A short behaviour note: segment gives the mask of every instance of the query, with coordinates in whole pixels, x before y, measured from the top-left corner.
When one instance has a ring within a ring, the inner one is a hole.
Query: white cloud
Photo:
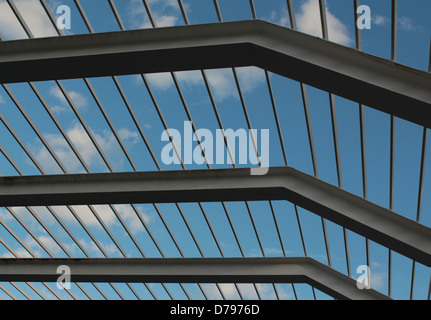
[[[75,123],[72,127],[66,130],[66,134],[87,166],[104,166],[104,162],[98,151],[85,130],[79,123]],[[72,173],[77,173],[85,171],[77,157],[65,139],[61,134],[47,134],[45,137],[49,145],[68,171]],[[93,133],[94,138],[110,161],[120,167],[123,165],[123,158],[121,158],[122,153],[118,143],[112,132],[108,130]],[[36,158],[42,165],[45,169],[51,172],[59,173],[59,168],[54,159],[45,147],[41,147],[34,152]],[[124,140],[128,140],[132,143],[137,143],[139,138],[138,133],[122,127],[119,131],[120,138]]]
[[[215,97],[219,100],[223,100],[230,97],[234,97],[238,98],[238,91],[235,82],[232,70],[230,69],[216,69],[214,70],[207,70],[206,72],[208,80],[211,85]],[[265,82],[264,74],[262,70],[256,67],[242,67],[236,69],[239,80],[243,93],[251,92],[257,88],[257,87]]]
[[[88,101],[86,97],[79,93],[75,91],[69,91],[67,92],[69,96],[78,109],[82,109],[88,105]],[[54,86],[50,88],[50,94],[55,97],[62,103],[66,104],[67,102],[66,98],[65,97],[61,91],[59,87]],[[57,108],[57,111],[61,111],[61,110]]]
[[[91,253],[94,253],[103,255],[97,246],[93,241],[87,241],[83,239],[80,239],[79,242],[86,251],[91,255]]]
[[[180,14],[177,0],[150,0],[149,4],[157,27],[165,27],[172,26],[176,25],[180,18]],[[148,18],[147,17],[145,8],[140,0],[133,0],[129,8],[129,14],[132,18],[131,21],[135,28],[151,28],[152,26]]]
[[[46,135],[46,139],[49,145],[50,145],[54,152],[67,169],[71,172],[75,172],[81,167],[80,163],[78,159],[74,154],[72,150],[69,146],[66,140],[60,135],[50,134]],[[42,148],[35,152],[36,159],[41,163],[44,168],[50,168],[51,170],[55,169],[59,170],[58,166],[53,158],[46,148],[42,147]],[[79,170],[82,171],[83,169]]]
[[[255,288],[252,284],[238,284],[238,287],[244,299],[250,299],[257,300],[258,298]]]
[[[156,88],[162,91],[166,91],[174,86],[174,82],[171,73],[154,73],[152,74],[147,74],[146,76],[151,86]],[[200,84],[204,84],[200,71],[186,71],[182,72],[175,72],[176,77],[182,85],[195,86]]]
[[[13,216],[5,209],[4,208],[0,208],[0,219],[3,221],[10,221],[14,220]]]
[[[275,24],[277,24],[286,27],[290,27],[290,24],[289,13],[286,7],[284,5],[281,9],[277,10],[272,10],[269,16],[264,20],[267,20]]]
[[[390,20],[386,17],[378,14],[376,15],[374,15],[372,19],[374,24],[376,24],[378,26],[382,26],[388,24]]]
[[[317,0],[307,0],[302,4],[297,16],[297,24],[299,31],[313,35],[313,36],[322,37],[322,31],[320,15],[320,11],[319,4]],[[326,12],[328,28],[329,40],[344,45],[348,45],[352,43],[353,39],[349,36],[347,27],[333,14],[329,10],[326,6]]]
[[[154,5],[158,4],[161,5],[166,8],[167,7],[169,7],[175,9],[179,9],[178,5],[178,1],[176,0],[150,0],[148,1],[150,5]]]
[[[50,252],[54,254],[54,255],[62,252],[63,251],[54,240],[54,239],[49,236],[39,236],[38,238],[45,246]]]
[[[157,27],[164,27],[175,26],[177,22],[180,19],[176,16],[168,15],[164,15],[154,14],[154,19],[156,23]],[[150,28],[151,26],[150,22],[146,21],[142,27],[143,28]]]
[[[139,218],[133,208],[129,205],[114,205],[115,208],[121,217],[125,220],[126,224],[130,229],[132,233],[136,233],[145,231],[145,229]],[[151,214],[146,212],[142,207],[137,206],[138,213],[139,213],[144,221],[147,225],[152,222],[154,218]]]
[[[400,29],[407,31],[414,31],[420,29],[420,27],[416,26],[410,18],[406,17],[400,17],[398,20],[398,22]]]
[[[82,126],[76,123],[73,127],[67,130],[67,134],[70,139],[84,160],[88,165],[98,164],[102,164],[103,162],[95,146],[92,142],[90,138]],[[103,137],[100,137],[100,140],[104,140]]]
[[[211,69],[205,71],[209,83],[216,99],[220,101],[230,97],[238,98],[238,91],[235,82],[232,70],[230,69]],[[265,82],[265,76],[262,69],[255,67],[240,67],[236,69],[243,93],[251,92]],[[174,82],[170,73],[155,73],[146,75],[151,87],[162,91],[166,91],[174,87]],[[180,86],[182,87],[204,86],[204,81],[201,72],[196,70],[190,71],[176,72],[175,74],[180,82]]]
[[[18,249],[13,249],[15,254],[16,254],[18,258],[32,258],[31,254],[25,249],[23,248],[16,248]],[[11,253],[8,252],[3,255],[3,258],[15,258],[15,256]]]
[[[379,290],[383,288],[384,282],[387,275],[385,272],[371,272],[371,287],[374,289]]]
[[[135,144],[138,143],[139,139],[139,135],[138,132],[129,130],[128,128],[120,128],[122,129],[118,130],[118,133],[121,139],[127,141],[127,140]]]
[[[171,74],[169,73],[155,73],[151,74],[147,74],[146,76],[151,86],[163,91],[165,91],[172,87],[174,85]]]
[[[56,36],[57,34],[48,17],[38,1],[34,0],[14,0],[15,3],[24,20],[35,37],[43,37]],[[27,38],[27,37],[23,29],[18,22],[9,6],[5,0],[0,0],[0,32],[8,38],[17,39]]]
[[[219,287],[226,299],[232,299],[236,298],[239,299],[238,291],[237,291],[235,286],[232,284],[219,284]],[[211,290],[216,290],[218,291],[217,287],[213,286]],[[215,292],[214,293],[215,295]]]
[[[101,228],[100,224],[88,206],[82,206],[72,206],[73,209],[85,225],[89,227],[96,227]]]
[[[192,86],[204,85],[204,82],[201,71],[194,70],[192,71],[187,71],[177,72],[175,73],[179,81],[187,85]]]

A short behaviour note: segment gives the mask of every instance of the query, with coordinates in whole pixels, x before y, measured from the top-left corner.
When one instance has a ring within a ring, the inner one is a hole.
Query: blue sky
[[[47,105],[92,172],[109,172],[85,129],[89,129],[115,171],[133,171],[131,166],[82,78],[61,81],[83,121],[77,117],[57,84],[53,80],[35,83]],[[160,204],[159,213],[153,205],[136,205],[141,220],[130,205],[114,206],[148,258],[161,256],[141,221],[146,222],[166,257],[181,257],[160,216],[164,217],[186,257],[199,257],[200,253],[184,221],[193,231],[205,257],[221,257],[199,204],[180,204],[185,220],[175,204]],[[289,165],[312,175],[313,170],[299,82],[269,73]],[[68,257],[39,222],[44,223],[74,257],[85,257],[83,253],[46,208],[33,208],[40,220],[36,221],[25,208],[14,208],[27,230],[3,207],[0,211],[0,238],[18,254],[28,256],[28,252],[5,230],[5,225],[10,227],[37,256],[49,257],[34,237],[44,244],[56,257]],[[416,216],[423,127],[396,118],[394,211],[414,220]],[[384,207],[389,208],[390,116],[365,106],[364,115],[367,163],[368,199]],[[431,3],[426,0],[399,0],[398,62],[424,71],[428,70],[431,27]],[[158,170],[111,77],[89,79],[92,86],[139,172]],[[259,130],[270,129],[270,166],[283,166],[284,162],[264,70],[253,67],[236,69],[252,127]],[[340,97],[335,97],[343,189],[363,197],[358,104]],[[337,176],[328,93],[306,86],[320,180],[337,185]],[[70,173],[86,172],[27,82],[7,85],[49,145]],[[166,143],[160,140],[164,127],[155,109],[149,93],[140,74],[117,77],[127,99],[163,170],[181,170],[181,165],[165,165],[161,160],[161,152]],[[103,227],[100,221],[108,228],[129,257],[142,256],[109,206],[94,206],[100,220],[86,206],[74,206],[75,212],[110,257],[123,257]],[[236,130],[248,128],[232,69],[205,70],[224,127]],[[0,87],[0,112],[47,174],[60,174],[62,170],[13,102],[4,87]],[[201,72],[197,71],[175,73],[197,129],[206,128],[213,132],[219,127]],[[388,59],[391,57],[391,0],[370,1],[362,0],[361,4],[369,5],[372,15],[372,29],[362,31],[362,51]],[[148,81],[168,126],[182,132],[187,116],[170,73],[147,75]],[[329,40],[355,48],[355,22],[352,1],[327,0]],[[250,201],[249,206],[266,256],[282,256],[283,252],[268,202]],[[274,201],[273,206],[287,256],[304,256],[303,248],[293,204],[283,201]],[[261,250],[245,202],[239,202],[225,204],[245,256],[262,256]],[[225,257],[242,256],[222,205],[218,203],[204,203],[204,208]],[[308,255],[326,264],[327,260],[320,217],[299,207],[299,215]],[[14,0],[29,27],[36,37],[57,36],[37,0]],[[119,31],[118,26],[106,0],[82,0],[81,4],[96,32]],[[299,31],[318,36],[322,36],[317,0],[293,0]],[[114,1],[127,29],[151,28],[151,24],[141,0]],[[0,121],[0,144],[26,175],[41,174],[8,130]],[[393,252],[393,298],[409,299],[412,262]],[[387,294],[388,278],[388,250],[371,241],[370,254],[374,288]],[[258,18],[287,27],[291,27],[285,0],[254,0]],[[149,0],[158,27],[185,24],[176,0]],[[102,253],[65,206],[53,209],[92,257],[103,257]],[[347,273],[342,227],[327,221],[329,243],[333,267],[343,273]],[[183,0],[191,24],[218,22],[212,0]],[[7,41],[27,37],[4,0],[0,0],[0,32]],[[248,0],[219,0],[223,21],[232,21],[252,19]],[[356,267],[366,263],[365,238],[349,231],[348,236],[352,275],[356,277]],[[428,146],[421,223],[431,228],[431,146]],[[414,299],[426,299],[430,281],[430,269],[416,263]],[[72,28],[66,34],[89,33],[72,0],[48,1],[53,13],[61,3],[71,7]],[[18,175],[4,155],[0,153],[0,171],[2,175]],[[298,297],[312,300],[311,286],[295,285]],[[279,295],[289,299],[295,298],[291,285],[276,285]],[[267,285],[259,285],[262,298],[274,298],[274,289]],[[226,298],[235,298],[239,295],[233,285],[224,285]],[[159,298],[170,298],[161,284],[154,284],[153,289]],[[184,297],[184,291],[176,284],[170,284],[169,291],[177,297]],[[247,298],[257,297],[254,288],[245,285],[241,292]],[[186,290],[191,296],[203,298],[195,283]],[[120,297],[106,283],[103,290],[112,300]],[[128,298],[134,297],[125,285],[117,284],[118,289]],[[207,295],[221,295],[213,284],[206,289]],[[143,286],[135,285],[143,297],[152,298]],[[12,256],[7,248],[0,245],[1,257]],[[186,169],[206,169],[205,165],[191,164]],[[91,284],[84,287],[98,298],[98,293]],[[35,292],[22,284],[25,292],[37,298]],[[72,290],[78,297],[86,298],[75,286]],[[2,284],[10,291],[20,295],[10,284]],[[49,297],[49,292],[40,284],[35,284]],[[211,168],[233,167],[228,163]],[[316,290],[319,298],[327,297]],[[0,289],[0,297],[8,298]]]

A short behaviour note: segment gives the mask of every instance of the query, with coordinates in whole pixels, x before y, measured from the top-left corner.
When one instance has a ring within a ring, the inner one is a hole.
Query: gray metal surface
[[[303,257],[299,258],[187,258],[111,259],[0,259],[0,281],[58,281],[57,266],[66,265],[71,269],[71,282],[115,282],[208,283],[249,283],[253,282],[264,283],[283,283],[287,282],[298,283],[307,283],[337,299],[372,300],[389,299],[384,295],[372,289],[361,290],[357,288],[356,281],[310,258]]]
[[[0,43],[0,83],[116,75],[206,69],[237,66],[257,66],[267,70],[299,81],[427,127],[431,127],[431,74],[414,69],[295,31],[258,20],[128,31],[13,41]]]
[[[228,201],[265,200],[288,200],[304,208],[404,255],[426,265],[431,267],[431,229],[336,187],[289,167],[270,168],[266,176],[251,176],[249,168],[233,169],[151,172],[113,173],[8,177],[0,177],[0,206],[16,206],[104,204],[147,203]]]

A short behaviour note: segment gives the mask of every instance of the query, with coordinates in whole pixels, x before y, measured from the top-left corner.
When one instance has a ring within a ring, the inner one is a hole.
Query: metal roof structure
[[[225,1],[135,1],[66,1],[80,27],[69,32],[57,28],[56,3],[44,0],[7,0],[0,2],[22,34],[22,39],[12,38],[10,30],[0,30],[0,299],[125,299],[409,299],[430,300],[431,290],[431,177],[429,137],[431,124],[431,54],[426,51],[427,71],[398,63],[400,11],[398,0],[390,0],[390,59],[363,51],[363,33],[356,25],[360,0],[347,1],[355,40],[349,45],[332,42],[330,30],[335,17],[327,9],[332,0],[282,1],[239,1],[232,6],[240,9],[238,18],[231,17]],[[247,152],[249,163],[239,163],[240,150],[223,134],[220,145],[227,163],[215,162],[213,153],[206,147],[208,138],[200,128],[211,130],[244,129],[250,131]],[[297,8],[306,3],[314,3],[321,36],[306,34],[298,27]],[[202,163],[190,163],[181,146],[186,144],[186,127],[183,142],[168,132],[183,125],[191,123],[191,145]],[[262,162],[263,140],[259,141],[256,129],[270,129],[269,169]],[[50,27],[49,35],[37,36],[30,12],[38,10]],[[358,289],[356,281],[361,264],[371,268],[371,289]],[[66,289],[57,287],[59,266],[70,267],[72,286]],[[258,15],[265,4],[276,11],[282,4],[286,19],[276,21],[267,15]],[[163,131],[167,131],[174,164],[163,162]],[[168,27],[160,10],[160,4],[179,15]],[[146,22],[136,27],[129,18],[139,13]],[[106,29],[93,27],[107,22]]]

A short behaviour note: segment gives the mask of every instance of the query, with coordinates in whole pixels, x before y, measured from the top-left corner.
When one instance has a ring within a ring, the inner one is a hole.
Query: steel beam
[[[359,290],[355,280],[308,257],[300,258],[158,258],[144,259],[140,258],[118,259],[103,259],[99,258],[83,259],[0,259],[0,281],[40,281],[55,282],[58,278],[57,268],[62,265],[67,265],[70,269],[72,282],[147,282],[164,283],[307,283],[328,294],[338,299],[366,300],[389,299],[388,297],[371,289]]]
[[[251,176],[249,168],[231,169],[150,172],[110,173],[65,175],[52,175],[9,177],[0,177],[0,206],[10,207],[19,206],[36,206],[108,204],[149,203],[198,202],[223,201],[272,200],[287,200],[393,250],[425,265],[431,266],[431,229],[343,190],[290,167],[271,168],[265,176]]]
[[[259,20],[245,21],[127,31],[10,41],[0,43],[0,83],[61,79],[132,74],[207,69],[229,67],[256,66],[310,85],[418,124],[431,128],[431,75],[399,64],[293,30]]]

